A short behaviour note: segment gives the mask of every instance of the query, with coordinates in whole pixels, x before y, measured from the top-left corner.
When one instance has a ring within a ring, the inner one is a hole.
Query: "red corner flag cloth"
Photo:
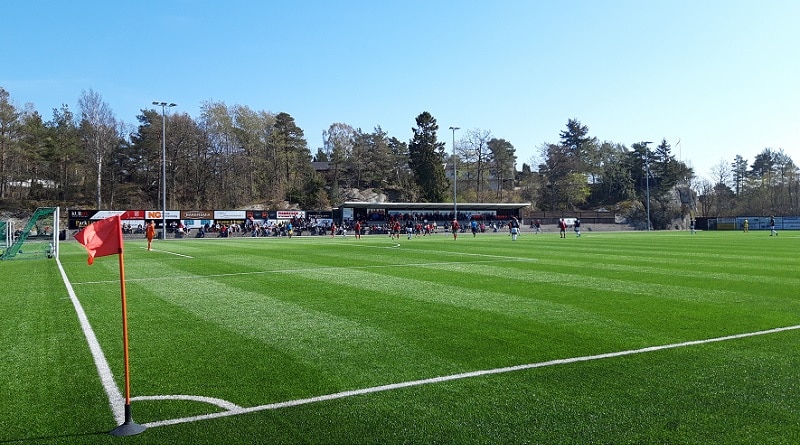
[[[96,257],[119,254],[123,246],[123,241],[120,216],[116,215],[93,223],[88,226],[74,236],[77,241],[85,247],[88,253],[88,264],[91,265]]]

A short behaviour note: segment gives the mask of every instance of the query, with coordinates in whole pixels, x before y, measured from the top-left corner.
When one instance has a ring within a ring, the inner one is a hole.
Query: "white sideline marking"
[[[157,252],[169,254],[186,258],[193,259],[193,257],[188,255],[178,253],[164,250],[155,249],[151,249],[150,251],[155,252]],[[142,249],[146,249],[146,247],[139,247]]]
[[[505,373],[551,366],[611,358],[677,348],[738,339],[800,329],[800,324],[795,326],[785,327],[708,339],[691,341],[595,355],[553,360],[544,362],[520,365],[508,367],[476,371],[412,381],[404,382],[348,391],[308,398],[269,404],[247,408],[233,408],[223,412],[145,423],[148,428],[194,422],[202,420],[219,418],[267,410],[271,410],[345,398],[355,396],[431,384],[482,376]]]
[[[124,406],[125,401],[121,393],[114,380],[113,374],[90,324],[58,257],[56,257],[56,261],[66,288],[74,307],[94,360],[101,382],[109,400],[109,405],[112,411],[116,424],[121,424],[125,421]]]
[[[139,396],[131,397],[131,401],[148,401],[171,400],[182,400],[199,402],[211,404],[218,406],[221,408],[229,410],[238,410],[242,409],[240,406],[222,399],[209,397],[185,395],[157,395],[153,396]]]

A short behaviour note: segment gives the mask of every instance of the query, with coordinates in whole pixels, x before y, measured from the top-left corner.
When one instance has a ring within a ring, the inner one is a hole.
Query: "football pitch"
[[[786,232],[771,238],[768,232],[584,232],[582,237],[524,233],[514,242],[506,233],[446,235],[390,240],[389,236],[195,239],[156,241],[148,252],[144,241],[126,241],[124,250],[133,419],[149,429],[137,436],[118,438],[107,435],[119,422],[124,384],[119,264],[116,256],[99,258],[89,267],[85,250],[74,241],[62,242],[60,259],[66,281],[55,260],[0,262],[0,443],[448,443],[456,444],[537,443],[798,443],[800,439],[800,233]]]

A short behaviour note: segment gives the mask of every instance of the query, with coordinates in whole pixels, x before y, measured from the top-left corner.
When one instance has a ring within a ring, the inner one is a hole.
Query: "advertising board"
[[[213,219],[214,213],[212,210],[182,210],[180,213],[180,219],[185,220],[209,220]]]
[[[218,220],[242,220],[246,219],[246,210],[237,211],[239,210],[215,210],[213,219]]]
[[[165,215],[161,210],[149,210],[145,212],[145,219],[150,220],[158,220],[166,218],[166,219],[175,220],[181,219],[180,211],[174,210],[168,210]]]
[[[277,211],[276,214],[277,219],[282,219],[289,220],[295,218],[305,218],[305,211],[299,211],[294,210],[290,211]]]

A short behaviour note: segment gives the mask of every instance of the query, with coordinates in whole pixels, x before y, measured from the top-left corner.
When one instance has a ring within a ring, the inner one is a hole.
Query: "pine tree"
[[[442,202],[445,198],[445,193],[449,186],[444,169],[444,142],[438,142],[436,133],[438,126],[434,117],[427,111],[420,114],[416,119],[417,128],[413,128],[414,136],[409,145],[409,164],[419,189],[421,200],[429,202]]]

